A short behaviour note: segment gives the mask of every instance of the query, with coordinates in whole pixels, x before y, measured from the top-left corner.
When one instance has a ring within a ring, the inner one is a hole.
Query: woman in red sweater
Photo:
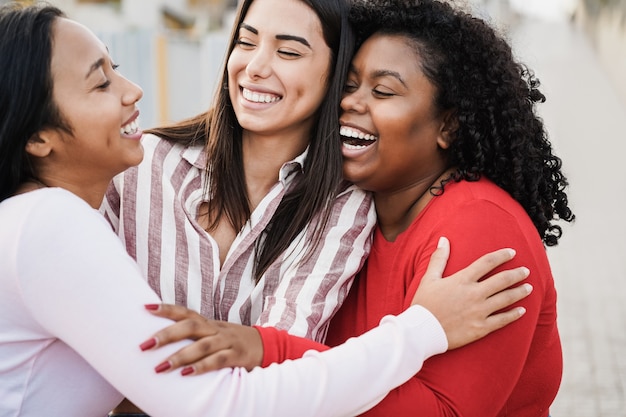
[[[553,153],[541,120],[535,113],[535,104],[545,100],[533,73],[514,59],[509,44],[484,22],[441,1],[361,1],[353,6],[353,24],[363,41],[354,59],[342,102],[341,133],[343,137],[344,174],[350,181],[374,193],[378,222],[371,254],[329,330],[327,344],[333,346],[376,326],[383,315],[399,313],[409,306],[440,235],[449,237],[453,247],[444,275],[451,275],[482,254],[501,247],[515,247],[517,256],[507,267],[523,265],[529,268],[533,294],[518,303],[526,309],[525,317],[472,344],[429,359],[418,374],[369,411],[367,415],[394,416],[494,416],[545,417],[559,387],[562,370],[561,348],[556,322],[556,293],[544,246],[556,245],[562,230],[553,220],[574,220],[564,190],[568,184],[561,170],[561,161]],[[264,351],[263,365],[299,356],[307,349],[324,349],[320,345],[266,328],[260,328]],[[165,333],[157,336],[162,343],[171,337]],[[190,357],[172,359],[190,364]]]

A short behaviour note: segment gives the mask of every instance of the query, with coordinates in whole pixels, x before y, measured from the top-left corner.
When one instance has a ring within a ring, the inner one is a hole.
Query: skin
[[[445,155],[454,125],[448,112],[442,112],[434,107],[435,88],[420,69],[420,60],[407,38],[400,36],[373,35],[362,46],[354,58],[346,89],[346,94],[341,103],[343,113],[340,119],[342,136],[349,132],[368,132],[377,139],[358,142],[367,145],[354,148],[352,140],[345,137],[342,151],[344,158],[344,176],[362,188],[374,192],[379,225],[386,239],[393,242],[398,234],[405,230],[433,196],[428,192],[431,186],[444,176],[449,168]]]
[[[296,157],[306,149],[315,114],[327,91],[327,79],[330,71],[331,51],[324,41],[321,23],[315,12],[300,0],[257,0],[252,3],[239,30],[237,43],[228,59],[229,94],[237,119],[244,130],[242,139],[244,170],[251,211],[255,208],[276,183],[276,173],[284,163]],[[218,245],[222,264],[237,233],[225,217],[211,233]],[[208,226],[208,206],[202,205],[198,221],[206,230]]]
[[[53,44],[51,64],[53,83],[53,98],[62,116],[71,128],[71,133],[58,128],[41,130],[28,143],[26,149],[33,157],[39,179],[44,185],[62,187],[78,195],[95,208],[99,207],[107,187],[113,176],[138,163],[143,159],[143,149],[140,142],[141,133],[136,122],[139,112],[135,104],[144,95],[140,87],[126,79],[116,71],[105,45],[85,27],[71,20],[58,18],[53,25]],[[22,190],[34,188],[31,183]]]

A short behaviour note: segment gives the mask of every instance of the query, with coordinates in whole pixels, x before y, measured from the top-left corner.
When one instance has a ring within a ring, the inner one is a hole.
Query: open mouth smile
[[[362,149],[373,144],[378,138],[377,136],[364,132],[352,127],[344,126],[340,126],[340,133],[344,147],[351,149]]]
[[[273,103],[278,101],[282,99],[282,97],[277,95],[268,93],[264,93],[252,91],[246,88],[242,88],[242,94],[245,99],[251,102],[258,103]]]

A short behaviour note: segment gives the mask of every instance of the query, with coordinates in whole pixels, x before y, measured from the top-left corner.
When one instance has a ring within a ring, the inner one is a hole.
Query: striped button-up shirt
[[[274,213],[290,184],[301,174],[306,152],[282,166],[275,185],[254,210],[249,220],[235,238],[222,266],[216,241],[197,222],[199,206],[207,197],[203,195],[203,184],[207,180],[206,156],[202,146],[186,147],[168,142],[153,135],[143,137],[144,159],[142,163],[117,176],[109,188],[101,209],[153,288],[165,302],[183,305],[198,311],[206,317],[249,325],[253,324],[274,326],[300,336],[323,341],[329,321],[341,304],[348,291],[354,276],[361,267],[370,249],[372,232],[376,220],[371,196],[353,185],[346,187],[333,202],[331,215],[322,240],[312,253],[307,255],[317,221],[310,223],[255,284],[253,275],[255,244]]]

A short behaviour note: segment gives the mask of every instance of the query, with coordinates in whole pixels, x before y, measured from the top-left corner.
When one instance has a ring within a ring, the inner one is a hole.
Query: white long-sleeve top
[[[138,345],[171,321],[146,313],[143,304],[161,302],[141,276],[136,265],[101,215],[76,196],[62,189],[41,189],[7,199],[0,204],[0,417],[60,416],[102,417],[125,396],[154,417],[167,416],[317,416],[354,415],[367,409],[383,398],[390,389],[401,384],[417,372],[426,358],[446,350],[447,342],[441,326],[427,310],[415,305],[398,317],[386,317],[378,328],[337,348],[322,353],[310,352],[302,359],[248,372],[243,369],[226,369],[198,376],[183,377],[177,372],[156,375],[154,367],[187,342],[182,342],[152,351],[141,352]]]
[[[165,302],[190,307],[208,318],[250,325],[257,324],[277,327],[292,334],[320,341],[325,339],[328,324],[347,294],[354,277],[363,264],[370,249],[372,232],[376,222],[375,211],[370,193],[348,184],[332,202],[329,221],[319,245],[312,251],[313,233],[319,226],[317,217],[295,238],[291,244],[270,266],[257,283],[253,278],[256,246],[263,237],[263,232],[285,195],[302,175],[307,151],[283,165],[276,175],[276,183],[254,209],[249,220],[235,238],[222,265],[217,243],[197,222],[199,207],[208,199],[203,190],[208,177],[206,151],[203,145],[187,147],[169,142],[147,133],[142,139],[144,157],[142,162],[115,177],[100,210],[110,222],[150,285]]]

